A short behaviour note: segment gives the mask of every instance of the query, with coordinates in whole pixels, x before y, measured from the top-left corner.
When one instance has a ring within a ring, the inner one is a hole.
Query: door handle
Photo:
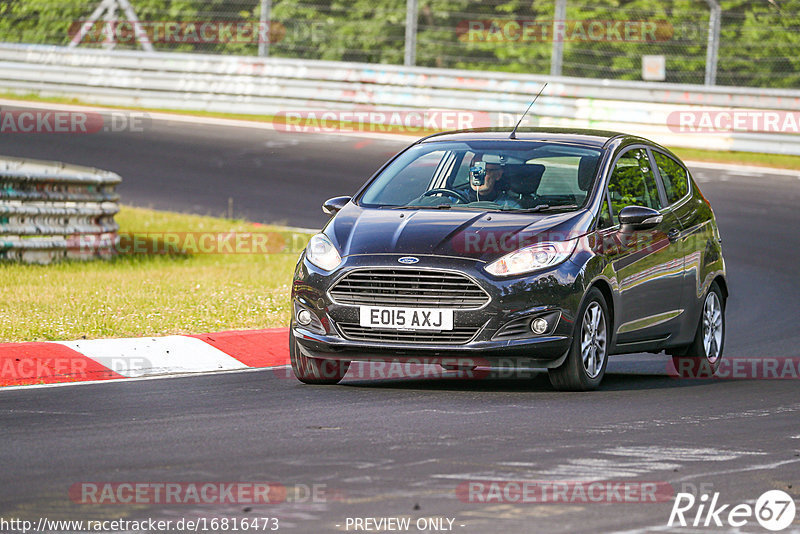
[[[680,230],[676,228],[671,228],[667,234],[667,236],[670,242],[674,242],[679,238],[680,234]]]

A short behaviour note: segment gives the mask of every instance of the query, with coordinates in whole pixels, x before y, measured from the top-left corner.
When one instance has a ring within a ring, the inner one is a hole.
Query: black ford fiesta
[[[304,383],[331,384],[341,381],[351,361],[413,361],[443,365],[447,370],[486,367],[546,368],[555,389],[590,390],[601,384],[610,354],[667,351],[679,371],[704,366],[712,372],[719,366],[724,345],[727,284],[719,234],[712,209],[683,163],[667,149],[645,139],[612,131],[540,129],[521,129],[514,135],[493,128],[440,134],[421,139],[391,159],[353,196],[328,200],[322,208],[333,216],[322,232],[312,237],[296,268],[293,285],[290,354],[294,374]]]

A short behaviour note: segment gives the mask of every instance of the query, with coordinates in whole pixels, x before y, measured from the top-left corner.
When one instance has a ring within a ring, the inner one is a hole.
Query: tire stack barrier
[[[61,259],[79,259],[106,258],[112,255],[117,239],[118,225],[113,218],[119,210],[117,202],[120,196],[114,190],[121,181],[120,175],[106,171],[55,162],[0,157],[0,260],[7,260],[46,264]]]

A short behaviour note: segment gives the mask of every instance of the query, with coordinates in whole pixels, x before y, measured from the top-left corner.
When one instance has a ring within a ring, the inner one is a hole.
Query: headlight
[[[325,235],[320,233],[311,237],[306,249],[306,257],[308,261],[324,270],[329,271],[333,270],[342,263],[341,256],[329,239]]]
[[[511,276],[543,269],[559,264],[569,258],[576,248],[577,239],[564,242],[541,243],[525,247],[504,256],[485,267],[487,272],[495,276]]]

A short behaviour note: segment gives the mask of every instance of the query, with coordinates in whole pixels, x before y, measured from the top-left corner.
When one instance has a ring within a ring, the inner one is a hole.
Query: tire
[[[350,365],[350,361],[343,361],[308,357],[302,354],[294,335],[290,329],[289,342],[289,346],[290,360],[293,371],[297,379],[306,384],[327,385],[333,385],[339,383],[345,375]]]
[[[718,369],[721,363],[723,355],[725,332],[725,301],[722,293],[717,283],[713,282],[709,289],[703,302],[703,306],[693,342],[682,351],[673,355],[673,364],[679,376],[685,378],[711,378]]]
[[[577,315],[572,342],[567,357],[560,367],[547,370],[552,387],[561,391],[586,391],[596,389],[600,384],[604,376],[608,360],[609,341],[611,337],[609,316],[607,304],[601,292],[593,286],[586,295]]]

